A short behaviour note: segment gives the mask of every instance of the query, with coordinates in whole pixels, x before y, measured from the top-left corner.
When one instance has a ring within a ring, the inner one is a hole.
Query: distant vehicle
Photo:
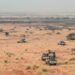
[[[42,55],[42,59],[46,64],[51,65],[56,65],[57,63],[56,59],[56,55],[55,52],[49,51],[47,52],[49,53],[43,53]]]
[[[23,38],[24,39],[20,39],[17,43],[26,43],[27,41]]]
[[[74,54],[75,56],[75,48],[70,49],[72,50],[72,54]]]
[[[62,46],[66,45],[65,41],[62,40],[58,42],[58,45],[64,45]]]
[[[67,37],[68,40],[75,40],[75,33],[70,33]]]

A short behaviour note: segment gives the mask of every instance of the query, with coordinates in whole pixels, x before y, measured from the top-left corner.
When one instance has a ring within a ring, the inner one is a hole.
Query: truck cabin
[[[58,44],[58,45],[62,45],[63,46],[67,44],[63,41],[59,41]]]
[[[56,56],[55,52],[50,52],[52,51],[49,52],[48,50],[48,53],[43,53],[42,58],[42,59],[46,64],[51,65],[56,65]]]

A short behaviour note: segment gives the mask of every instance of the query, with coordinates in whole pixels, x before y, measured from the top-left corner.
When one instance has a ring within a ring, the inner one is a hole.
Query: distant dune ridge
[[[22,24],[26,23],[30,23],[28,24],[33,23],[38,23],[35,25],[39,24],[37,25],[48,25],[50,23],[64,23],[65,26],[74,26],[75,22],[75,18],[67,17],[50,17],[44,16],[46,17],[41,16],[43,17],[39,16],[41,17],[35,16],[0,16],[0,23],[22,23],[20,24],[24,23]]]

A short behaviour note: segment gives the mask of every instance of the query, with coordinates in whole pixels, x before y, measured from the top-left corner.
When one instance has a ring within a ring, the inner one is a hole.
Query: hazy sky
[[[59,13],[63,12],[66,13],[70,13],[74,14],[75,10],[75,0],[0,0],[0,12],[24,12],[33,13],[37,13],[42,14],[40,13],[46,14],[55,13]]]

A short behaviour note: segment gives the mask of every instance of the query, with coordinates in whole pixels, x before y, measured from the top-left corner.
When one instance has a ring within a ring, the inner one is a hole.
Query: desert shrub
[[[55,34],[59,34],[58,35],[62,33],[58,32]]]
[[[3,32],[5,30],[1,29],[0,28],[0,32]]]
[[[48,32],[48,33],[46,34],[51,35],[53,34]]]
[[[71,31],[71,28],[68,28],[69,31]]]
[[[30,29],[27,28],[26,30],[28,31]]]
[[[40,72],[37,72],[37,75],[43,75],[42,72],[38,71]]]
[[[21,56],[21,60],[24,60],[23,56],[22,58]]]
[[[67,61],[65,62],[64,63],[64,64],[68,64],[68,61]]]
[[[41,31],[43,29],[40,28],[39,30]]]
[[[16,60],[19,60],[19,58],[16,58]]]
[[[5,32],[5,36],[9,36],[9,32]]]
[[[4,63],[8,63],[8,60],[4,60]]]
[[[28,51],[28,49],[25,49],[25,51]]]
[[[75,61],[75,58],[72,58],[68,61]]]
[[[46,69],[42,69],[43,72],[48,72],[48,70]]]
[[[35,65],[33,65],[33,70],[35,70],[39,68],[39,66]]]
[[[26,69],[26,70],[30,70],[31,68],[31,66],[27,66]]]
[[[13,56],[14,54],[15,53],[7,52],[6,51],[6,55],[9,57]]]
[[[67,37],[68,40],[75,40],[75,33],[70,33]]]

